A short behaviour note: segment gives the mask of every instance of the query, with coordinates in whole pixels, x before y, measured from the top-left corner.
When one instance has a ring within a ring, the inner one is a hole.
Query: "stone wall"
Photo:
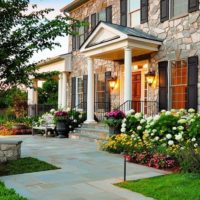
[[[0,163],[2,163],[12,160],[16,160],[20,158],[21,154],[21,143],[23,142],[19,141],[0,141]]]
[[[145,32],[149,33],[163,39],[163,44],[160,48],[158,52],[151,54],[151,65],[155,66],[157,70],[157,65],[159,61],[167,60],[171,61],[177,59],[187,59],[189,56],[200,55],[200,11],[193,12],[179,17],[168,20],[163,23],[160,22],[160,0],[149,0],[149,19],[147,23],[142,24],[137,27]],[[113,7],[113,23],[120,24],[120,0],[92,0],[87,3],[71,12],[71,16],[78,19],[83,19],[88,16],[94,13],[99,11],[103,8],[112,5]],[[80,76],[87,73],[87,62],[85,58],[81,56],[79,52],[73,52],[73,71],[72,76]],[[100,66],[103,71],[108,71],[108,68],[111,69],[115,74],[114,63],[109,61],[95,60],[95,67],[96,71]],[[154,87],[151,91],[152,96],[156,101],[158,98],[158,87]],[[199,70],[199,86],[198,84],[199,92],[199,111],[200,109],[200,67]],[[71,48],[72,44],[70,39],[69,47]],[[118,96],[117,100],[118,102],[119,98]],[[153,89],[156,91],[152,91]]]

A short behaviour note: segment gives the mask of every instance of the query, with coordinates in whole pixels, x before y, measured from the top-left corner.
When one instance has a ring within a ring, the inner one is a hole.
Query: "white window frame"
[[[141,7],[137,9],[133,10],[130,10],[130,2],[134,0],[129,0],[128,3],[127,7],[128,17],[128,23],[130,27],[135,27],[140,25],[141,23],[141,17],[140,19],[140,23],[134,26],[132,26],[131,17],[132,14],[138,12],[138,10],[141,14]]]
[[[178,62],[176,61],[185,61],[187,64],[187,68],[188,66],[188,62],[186,58],[181,58],[183,59],[175,59],[168,61],[168,110],[171,110],[172,108],[172,82],[171,84],[172,78],[172,62],[174,61]],[[187,85],[188,87],[188,84]]]

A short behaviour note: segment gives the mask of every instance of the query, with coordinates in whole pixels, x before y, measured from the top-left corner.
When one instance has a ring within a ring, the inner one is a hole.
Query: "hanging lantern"
[[[155,71],[152,70],[152,67],[147,74],[144,76],[146,76],[146,80],[150,87],[152,85],[155,79]]]
[[[114,89],[117,83],[117,77],[112,77],[107,81],[109,81],[109,85],[112,90]]]

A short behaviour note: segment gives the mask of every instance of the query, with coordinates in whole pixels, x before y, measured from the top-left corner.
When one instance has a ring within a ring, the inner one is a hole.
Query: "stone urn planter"
[[[67,121],[65,120],[58,120],[56,124],[56,130],[58,134],[58,138],[68,138],[69,136],[69,130],[67,125]]]
[[[117,127],[109,126],[109,136],[112,136],[116,134],[120,134],[120,127]]]

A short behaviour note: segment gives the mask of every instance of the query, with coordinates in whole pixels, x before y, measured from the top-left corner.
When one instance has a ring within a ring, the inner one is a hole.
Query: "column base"
[[[86,124],[96,124],[98,123],[94,120],[87,120],[83,123]]]

